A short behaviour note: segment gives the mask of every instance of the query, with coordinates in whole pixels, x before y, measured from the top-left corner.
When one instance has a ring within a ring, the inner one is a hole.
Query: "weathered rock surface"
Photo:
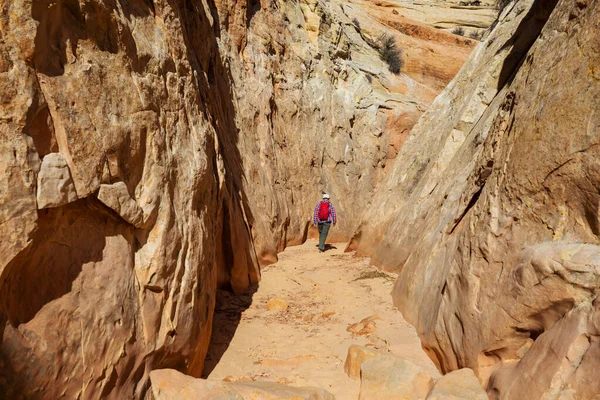
[[[385,355],[365,360],[361,365],[361,382],[359,400],[376,400],[397,399],[416,400],[425,398],[430,390],[434,383],[433,378],[421,368],[414,364],[401,358],[391,355]]]
[[[155,367],[172,367],[197,375],[201,373],[210,333],[218,269],[231,274],[231,286],[239,289],[258,279],[258,268],[251,242],[237,161],[234,115],[227,69],[221,64],[211,13],[200,1],[188,5],[164,1],[86,2],[4,1],[0,13],[0,329],[1,333],[0,392],[8,398],[142,398],[149,389],[148,372]],[[141,209],[144,225],[139,225]]]
[[[491,398],[521,399],[556,398],[559,394],[577,399],[590,399],[600,393],[599,381],[588,379],[598,367],[600,268],[598,232],[598,211],[600,178],[598,174],[600,118],[599,114],[600,12],[598,1],[535,0],[510,3],[488,40],[474,52],[463,69],[414,128],[376,194],[351,246],[363,254],[372,254],[374,263],[400,272],[393,294],[396,303],[422,336],[423,345],[444,372],[467,367],[473,369]]]
[[[353,4],[360,4],[373,9],[380,10],[380,15],[389,14],[398,15],[431,27],[443,29],[451,31],[455,28],[463,28],[467,36],[473,33],[482,34],[494,23],[498,14],[496,0],[482,0],[479,5],[461,5],[463,1],[429,0],[414,1],[408,0],[380,0],[376,1],[360,0],[352,0]],[[466,4],[472,2],[467,0]]]
[[[66,159],[59,153],[50,153],[43,158],[37,178],[37,203],[39,209],[62,206],[78,199],[75,188]]]
[[[441,377],[435,384],[427,396],[425,400],[488,400],[488,397],[472,370],[467,368],[464,368],[459,370],[453,371]]]
[[[380,356],[385,354],[385,352],[371,348],[355,345],[349,347],[347,356],[345,362],[344,366],[344,370],[349,377],[355,380],[360,379],[361,366],[364,361],[370,358]]]
[[[245,192],[253,218],[250,222],[260,264],[272,263],[285,245],[301,243],[312,232],[309,217],[322,191],[330,192],[339,217],[339,223],[330,233],[330,241],[348,240],[356,227],[374,189],[381,180],[390,160],[394,158],[416,120],[458,71],[476,43],[389,12],[387,8],[370,2],[322,1],[311,0],[302,2],[274,1],[251,4],[245,11],[242,3],[234,6],[225,2],[218,3],[220,26],[229,28],[222,33],[220,43],[227,51],[235,95],[236,125],[240,130],[238,147],[243,155],[243,174],[247,183]],[[372,46],[383,32],[391,32],[404,54],[405,66],[401,75],[393,75]],[[241,30],[235,20],[242,21],[250,27],[247,31]]]
[[[207,347],[218,284],[239,293],[259,279],[259,265],[271,262],[285,245],[300,243],[308,234],[312,208],[322,190],[331,191],[341,219],[330,239],[350,237],[371,194],[420,114],[457,71],[475,43],[393,14],[381,16],[373,22],[363,6],[339,1],[115,1],[47,1],[5,1],[0,12],[0,328],[2,335],[1,389],[9,396],[60,398],[143,397],[149,390],[149,370],[169,367],[199,376]],[[374,39],[398,23],[416,26],[427,35],[416,38],[412,30],[393,33],[406,47],[406,74],[393,75],[372,46]],[[352,19],[357,18],[365,25],[359,29]],[[417,53],[428,54],[416,62]]]
[[[214,381],[192,378],[172,369],[155,370],[150,373],[153,395],[156,400],[239,400],[251,400],[255,399],[274,400],[333,400],[334,396],[322,389],[307,387],[292,387],[270,382],[250,382],[246,383]]]
[[[161,370],[155,370],[150,373],[152,392],[155,400],[186,400],[190,399],[197,400],[244,400],[243,396],[230,387],[228,383],[217,381],[212,381],[194,378],[183,374],[173,369],[163,369]]]
[[[98,200],[99,200],[118,214],[126,221],[130,224],[138,228],[143,224],[143,212],[134,199],[129,195],[127,187],[124,182],[117,182],[114,184],[109,185],[105,184],[101,184],[97,196]]]

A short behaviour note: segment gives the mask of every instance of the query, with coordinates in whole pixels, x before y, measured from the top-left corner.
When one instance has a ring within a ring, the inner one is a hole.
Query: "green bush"
[[[469,35],[469,37],[476,40],[480,40],[482,36],[482,33],[477,31],[471,31]]]
[[[379,38],[377,48],[380,58],[388,64],[388,68],[392,73],[396,74],[400,74],[401,70],[404,65],[404,62],[402,58],[402,53],[400,49],[398,49],[395,38],[389,34],[383,33]]]
[[[454,34],[457,35],[464,36],[465,32],[463,28],[462,27],[458,27],[452,30],[453,35]]]

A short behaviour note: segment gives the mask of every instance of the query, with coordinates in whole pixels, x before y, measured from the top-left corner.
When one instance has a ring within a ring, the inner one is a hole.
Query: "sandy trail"
[[[351,380],[344,372],[344,363],[349,345],[356,344],[391,352],[423,366],[436,378],[440,374],[422,350],[418,337],[413,327],[405,321],[399,311],[393,307],[390,295],[395,275],[381,272],[370,266],[367,258],[357,258],[343,252],[345,244],[334,244],[325,253],[319,254],[315,241],[309,241],[303,245],[289,248],[280,254],[279,262],[263,269],[261,284],[252,292],[242,296],[235,296],[223,291],[219,292],[215,314],[213,335],[204,373],[211,379],[272,381],[297,386],[314,386],[328,390],[339,399],[358,399],[360,381]],[[346,330],[349,325],[373,315],[380,317],[376,322],[376,331],[365,335],[354,335]],[[287,311],[267,311],[267,301],[275,298],[284,300],[288,305]]]

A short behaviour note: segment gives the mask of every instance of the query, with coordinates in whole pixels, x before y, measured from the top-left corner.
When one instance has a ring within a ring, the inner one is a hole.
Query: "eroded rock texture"
[[[474,46],[474,41],[437,30],[367,2],[323,1],[310,0],[305,2],[267,1],[244,4],[217,3],[221,28],[226,29],[221,38],[233,79],[237,126],[240,130],[239,150],[242,154],[246,193],[253,215],[252,230],[260,263],[272,262],[284,246],[299,243],[307,236],[310,222],[307,218],[324,190],[330,193],[339,214],[339,224],[330,234],[331,240],[347,240],[357,226],[371,193],[383,177],[390,160],[394,158],[413,125],[435,96],[454,76]],[[387,32],[393,35],[404,54],[405,64],[404,73],[397,75],[391,73],[374,48],[380,35]],[[242,23],[249,27],[247,31],[239,29]]]
[[[240,288],[259,278],[242,196],[240,163],[228,71],[221,62],[210,10],[205,2],[166,2],[27,1],[2,3],[0,14],[0,144],[0,295],[2,342],[2,391],[9,398],[27,397],[64,398],[140,397],[147,391],[149,369],[167,365],[195,375],[201,372],[210,333],[218,268],[235,273]],[[220,243],[226,243],[237,251],[227,256]]]
[[[401,271],[393,293],[395,302],[419,331],[425,347],[444,372],[466,367],[472,368],[492,398],[528,399],[593,398],[600,392],[597,378],[600,326],[600,266],[598,234],[599,191],[600,77],[600,6],[598,1],[535,0],[518,2],[508,5],[488,41],[476,50],[455,79],[416,125],[374,198],[373,203],[351,245],[383,267]]]
[[[199,376],[209,340],[217,284],[239,293],[259,279],[259,264],[270,263],[285,245],[301,242],[307,235],[313,207],[323,189],[333,193],[341,223],[332,239],[350,237],[374,189],[420,114],[456,72],[476,42],[445,33],[399,15],[338,1],[286,1],[114,0],[0,1],[0,324],[1,339],[0,390],[9,398],[133,398],[147,395],[150,369],[171,368]],[[406,74],[393,75],[372,46],[380,34],[391,29],[406,49]],[[426,54],[418,64],[410,54]]]

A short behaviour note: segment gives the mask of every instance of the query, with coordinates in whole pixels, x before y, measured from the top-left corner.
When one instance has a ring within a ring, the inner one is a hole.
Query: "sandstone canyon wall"
[[[113,0],[5,1],[0,2],[0,262],[0,391],[8,398],[140,398],[148,393],[148,371],[157,368],[172,368],[197,376],[201,372],[209,338],[217,284],[226,285],[238,293],[259,279],[259,264],[271,262],[285,245],[303,241],[320,190],[332,191],[341,216],[337,239],[348,237],[355,228],[373,190],[419,115],[459,68],[475,43],[403,17],[340,1],[280,1]],[[406,74],[392,75],[370,44],[384,31],[393,29],[393,20],[420,33],[412,37],[409,31],[393,33],[406,47]],[[425,54],[418,65],[409,54]]]
[[[27,1],[2,3],[0,22],[1,163],[0,291],[2,342],[2,390],[8,398],[63,398],[141,397],[148,389],[147,373],[156,365],[167,365],[194,374],[200,374],[210,332],[218,268],[231,267],[240,278],[239,286],[259,278],[244,211],[234,115],[227,69],[222,65],[207,3],[130,1],[126,2]]]
[[[330,192],[341,222],[331,233],[331,241],[347,240],[356,228],[370,195],[385,173],[389,160],[393,159],[419,116],[459,70],[476,42],[441,31],[368,2],[324,1],[311,0],[306,2],[265,1],[246,5],[238,3],[232,9],[225,3],[218,5],[222,33],[220,41],[232,74],[237,125],[240,130],[240,143],[247,194],[254,219],[252,225],[258,258],[262,265],[274,261],[276,254],[287,245],[301,243],[309,233],[311,212],[322,191]],[[391,74],[373,46],[384,31],[393,34],[404,54],[405,66],[401,75]]]
[[[476,49],[459,74],[416,125],[376,193],[373,202],[349,247],[373,256],[374,264],[401,271],[393,292],[395,303],[418,329],[426,349],[444,372],[466,367],[473,368],[492,399],[596,399],[600,390],[597,374],[600,343],[600,250],[598,221],[600,196],[599,154],[600,115],[600,4],[594,0],[527,0],[510,3],[486,42]]]

